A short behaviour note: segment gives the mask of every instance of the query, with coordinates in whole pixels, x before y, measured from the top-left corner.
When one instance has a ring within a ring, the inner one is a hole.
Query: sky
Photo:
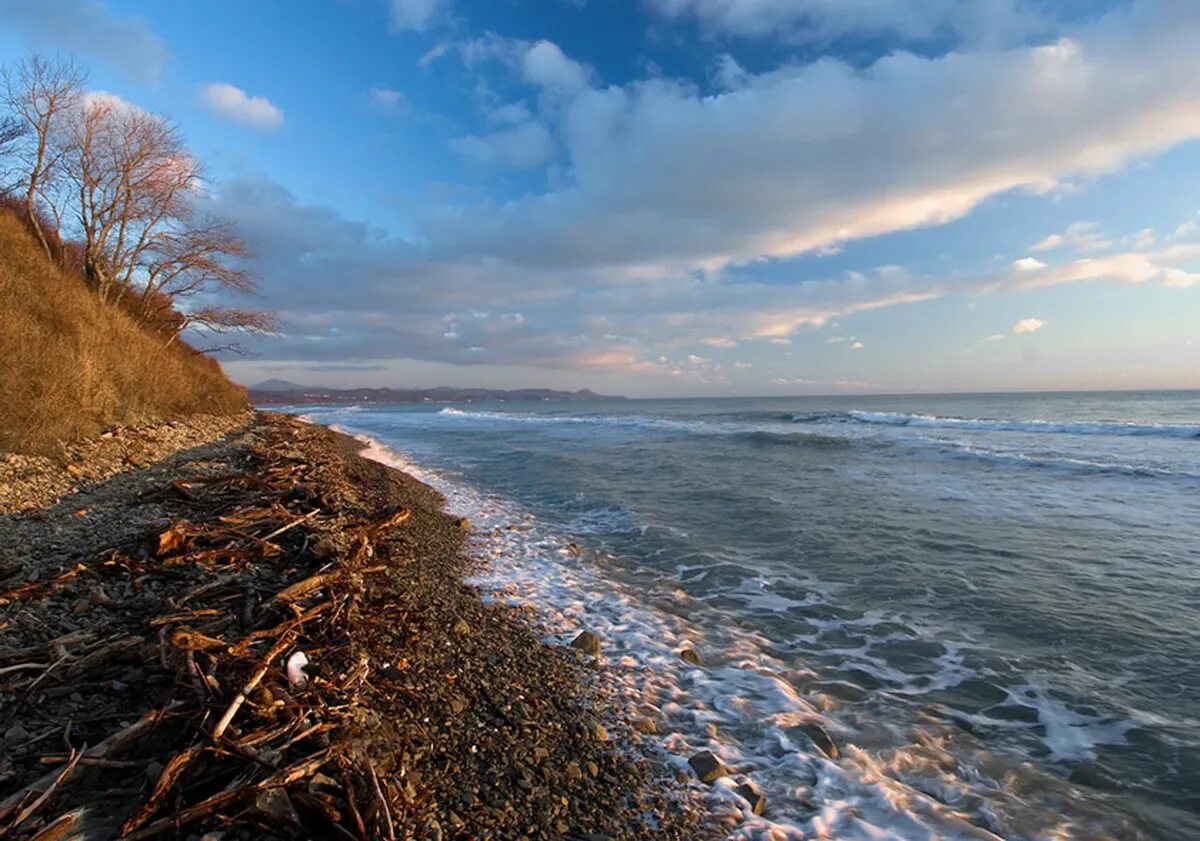
[[[252,304],[280,311],[283,331],[223,360],[227,371],[244,384],[277,377],[307,385],[553,387],[653,396],[1200,387],[1200,3],[1183,0],[335,0],[159,2],[129,0],[0,0],[0,64],[34,51],[74,55],[91,66],[90,86],[175,120],[209,174],[206,209],[232,219],[254,253],[261,291]]]

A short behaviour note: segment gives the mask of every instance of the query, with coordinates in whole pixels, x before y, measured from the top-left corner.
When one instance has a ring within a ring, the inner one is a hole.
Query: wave
[[[1035,419],[1021,420],[986,419],[899,413],[862,411],[849,411],[844,416],[852,422],[875,425],[930,428],[1020,432],[1055,434],[1127,436],[1182,438],[1200,439],[1200,426],[1149,423],[1115,422],[1064,422]]]
[[[753,444],[772,445],[806,446],[820,448],[837,448],[853,446],[855,442],[852,438],[814,433],[804,433],[796,432],[780,433],[760,430],[741,433],[737,436],[743,440]]]
[[[954,444],[947,454],[955,458],[975,460],[995,464],[1057,471],[1071,473],[1195,481],[1200,480],[1200,476],[1147,465],[1141,465],[1124,462],[1087,459],[1058,454],[1044,454],[994,450],[976,446]],[[943,446],[948,442],[940,441],[928,441],[930,445]]]

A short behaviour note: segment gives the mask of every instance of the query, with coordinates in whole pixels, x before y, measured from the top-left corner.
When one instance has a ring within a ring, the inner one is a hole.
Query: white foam
[[[877,425],[1038,433],[1054,434],[1171,437],[1176,438],[1200,438],[1200,426],[1111,421],[1101,422],[1063,422],[1038,419],[1016,420],[967,418],[890,412],[849,411],[847,417],[858,422]]]

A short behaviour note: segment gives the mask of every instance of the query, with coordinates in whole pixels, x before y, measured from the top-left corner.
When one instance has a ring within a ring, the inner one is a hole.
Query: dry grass
[[[76,274],[53,265],[44,255],[20,218],[7,208],[0,208],[0,451],[53,454],[59,443],[95,434],[106,426],[155,420],[197,413],[230,414],[248,406],[244,390],[227,380],[217,363],[185,347],[163,349],[161,340],[142,329],[128,315],[98,301]]]

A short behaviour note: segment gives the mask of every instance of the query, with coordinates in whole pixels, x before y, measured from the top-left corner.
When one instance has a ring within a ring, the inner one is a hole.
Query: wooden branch
[[[263,659],[251,677],[235,697],[213,729],[211,735],[212,741],[219,741],[239,709],[246,701],[250,693],[254,690],[270,668],[274,660],[282,654],[294,641],[296,633],[293,629],[284,633]]]

